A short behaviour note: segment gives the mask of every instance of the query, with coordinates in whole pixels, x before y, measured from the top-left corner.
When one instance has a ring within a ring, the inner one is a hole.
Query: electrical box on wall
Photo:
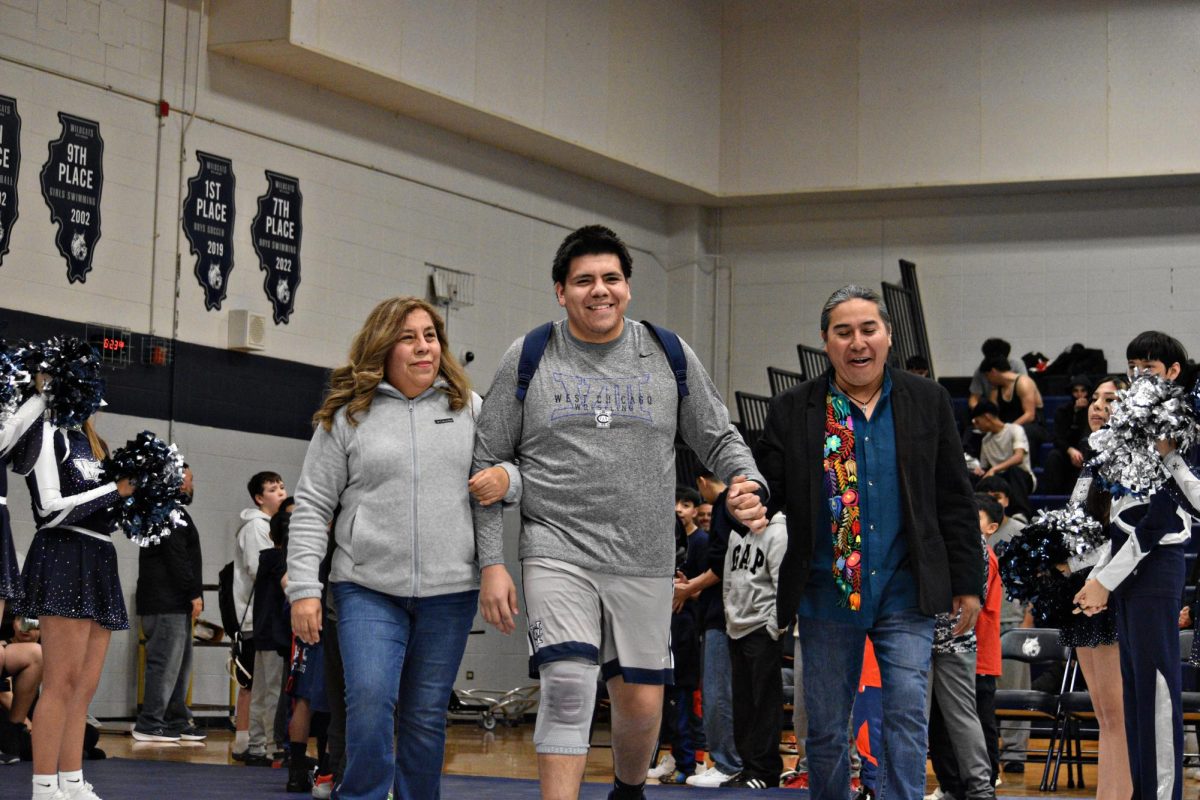
[[[267,321],[265,316],[248,311],[249,310],[230,310],[228,317],[228,349],[240,351],[263,351],[266,346]]]

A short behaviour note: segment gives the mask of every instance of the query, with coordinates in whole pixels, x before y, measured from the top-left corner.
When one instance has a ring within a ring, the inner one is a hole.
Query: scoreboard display
[[[123,368],[128,366],[130,362],[132,349],[130,329],[93,323],[88,323],[86,327],[86,339],[97,351],[100,355],[102,363],[116,368]]]

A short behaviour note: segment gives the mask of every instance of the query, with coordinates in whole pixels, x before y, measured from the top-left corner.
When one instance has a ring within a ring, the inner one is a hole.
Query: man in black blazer
[[[798,632],[803,659],[808,728],[807,750],[812,800],[844,800],[849,777],[847,724],[860,677],[865,637],[871,636],[883,683],[885,778],[889,797],[919,800],[925,792],[926,699],[935,614],[952,611],[957,615],[956,634],[974,628],[984,576],[978,519],[948,392],[933,381],[886,367],[891,341],[891,320],[881,297],[871,289],[851,285],[835,291],[823,308],[820,327],[832,370],[773,398],[756,458],[770,489],[768,514],[786,510],[789,545],[780,577],[778,604],[781,625],[799,613]]]

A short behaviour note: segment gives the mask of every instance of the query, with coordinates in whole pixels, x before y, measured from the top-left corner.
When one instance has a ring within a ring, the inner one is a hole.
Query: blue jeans
[[[702,688],[702,708],[705,738],[714,766],[727,776],[741,771],[742,763],[735,746],[733,734],[732,690],[732,670],[729,651],[729,639],[724,630],[712,629],[705,631]]]
[[[860,678],[866,636],[870,634],[881,673],[882,707],[886,710],[878,792],[880,800],[922,800],[926,784],[927,724],[925,713],[934,627],[934,619],[912,609],[880,617],[869,631],[842,623],[805,617],[799,619],[798,632],[805,660],[804,689],[808,722],[807,753],[809,769],[811,800],[845,800],[850,776],[847,729]]]
[[[141,626],[146,636],[145,653],[146,660],[143,701],[135,726],[139,731],[150,732],[160,728],[178,733],[192,724],[191,714],[186,704],[187,689],[191,674],[192,656],[191,618],[189,613],[141,615]]]
[[[393,789],[395,800],[439,799],[448,703],[477,606],[477,590],[422,598],[389,596],[346,581],[331,585],[339,614],[338,635],[344,662],[346,701],[346,770],[337,796],[342,800],[381,800]],[[394,729],[397,733],[394,752],[392,745]]]

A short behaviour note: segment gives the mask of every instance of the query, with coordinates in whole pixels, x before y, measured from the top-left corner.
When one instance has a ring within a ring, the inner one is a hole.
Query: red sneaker
[[[807,771],[796,773],[784,781],[781,788],[790,789],[809,789],[809,777]]]

